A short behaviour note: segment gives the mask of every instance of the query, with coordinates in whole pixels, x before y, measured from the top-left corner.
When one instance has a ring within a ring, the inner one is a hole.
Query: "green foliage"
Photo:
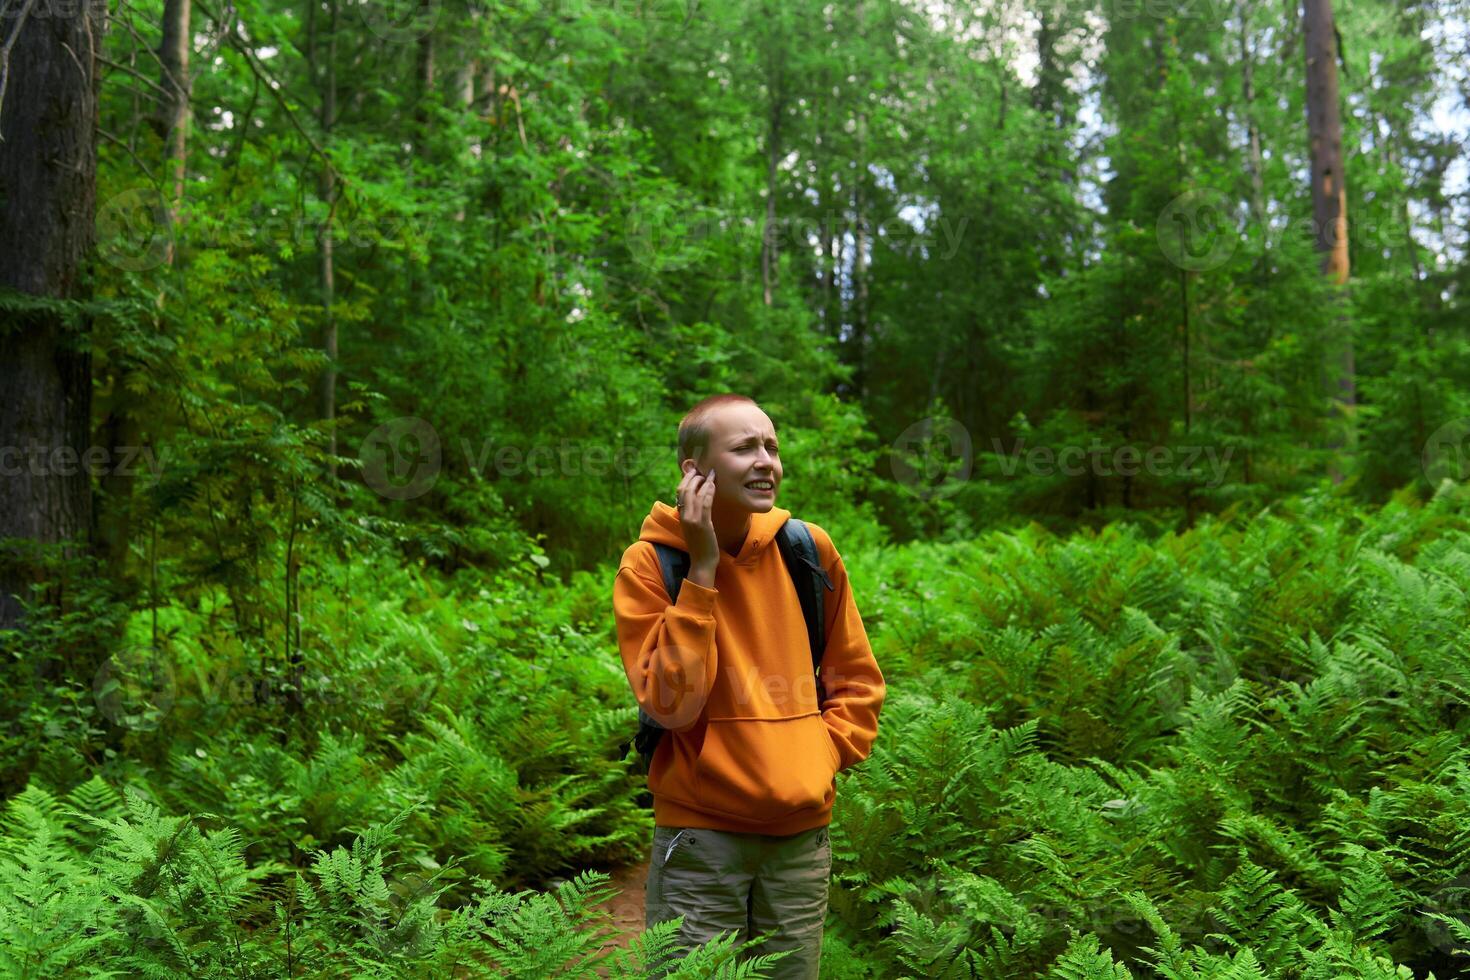
[[[1206,519],[1190,532],[1151,535],[1119,523],[1061,538],[1037,525],[952,542],[843,548],[889,692],[872,758],[842,775],[831,834],[834,861],[827,956],[834,976],[1362,976],[1453,975],[1465,950],[1470,808],[1470,677],[1455,644],[1470,617],[1470,522],[1454,494],[1362,512],[1335,495],[1309,494],[1248,517]],[[60,785],[36,778],[9,799],[0,822],[0,953],[9,972],[222,976],[294,965],[297,972],[379,971],[394,975],[643,975],[673,965],[673,930],[666,924],[621,946],[605,921],[606,867],[644,856],[649,816],[627,744],[634,715],[596,578],[540,584],[533,561],[483,582],[377,558],[371,576],[329,564],[302,581],[311,630],[299,687],[268,688],[213,606],[160,608],[156,628],[174,651],[165,692],[124,683],[108,712],[130,723],[114,763]],[[730,936],[678,961],[677,976],[754,975],[762,968]]]
[[[112,559],[24,555],[30,541],[0,541],[0,561],[35,562],[25,628],[0,635],[0,971],[17,975],[486,974],[637,976],[670,958],[674,928],[661,925],[605,958],[599,869],[642,857],[650,815],[626,745],[635,715],[612,643],[606,567],[675,477],[674,428],[689,404],[717,390],[747,391],[770,410],[786,448],[782,505],[833,532],[891,688],[874,757],[843,776],[834,825],[833,976],[1391,976],[1463,970],[1470,857],[1470,681],[1464,656],[1470,564],[1459,434],[1470,407],[1466,258],[1454,232],[1463,147],[1434,121],[1454,82],[1461,6],[1369,0],[1339,6],[1352,279],[1341,298],[1324,283],[1311,225],[1296,6],[1242,0],[1216,18],[1052,2],[1020,15],[1008,5],[574,0],[420,5],[432,22],[400,23],[395,3],[198,5],[181,200],[158,107],[163,2],[121,4],[100,47],[97,243],[82,299],[0,292],[17,325],[44,315],[87,333],[94,382],[90,439],[146,452],[127,482],[96,487],[98,541],[119,535]],[[1334,419],[1322,373],[1343,330],[1354,339],[1355,450],[1342,487],[1319,484]],[[375,479],[383,428],[410,417],[429,427],[385,454],[431,477],[419,495]],[[905,440],[953,424],[949,479],[919,486],[899,466],[928,451]],[[682,959],[675,975],[756,975],[729,939]],[[1164,450],[1165,464],[1129,474],[1087,453]],[[1203,263],[1172,217],[1226,248]]]
[[[863,610],[891,687],[873,757],[843,778],[834,823],[834,914],[871,943],[893,975],[1160,975],[1171,977],[1455,974],[1450,954],[1464,947],[1466,662],[1449,639],[1470,620],[1466,574],[1470,529],[1459,500],[1397,501],[1373,514],[1354,512],[1328,496],[1284,501],[1251,519],[1206,521],[1190,532],[1149,538],[1118,524],[1059,540],[1037,527],[985,534],[968,545],[914,546],[896,554],[858,554],[850,561],[882,581]]]
[[[61,800],[36,785],[7,801],[0,827],[0,962],[8,976],[171,976],[222,977],[278,972],[288,975],[368,974],[384,976],[641,977],[654,968],[671,968],[670,978],[758,978],[787,953],[741,958],[754,942],[737,943],[731,935],[689,951],[675,943],[679,920],[661,924],[633,938],[625,949],[609,949],[607,913],[596,906],[611,896],[606,874],[589,870],[545,893],[503,891],[476,877],[474,893],[464,905],[445,909],[439,872],[426,878],[398,859],[395,844],[409,809],[368,828],[346,847],[317,851],[307,871],[272,862],[247,865],[243,838],[234,827],[203,828],[215,816],[170,817],[129,789],[122,803],[96,778]],[[76,808],[101,803],[98,813]]]

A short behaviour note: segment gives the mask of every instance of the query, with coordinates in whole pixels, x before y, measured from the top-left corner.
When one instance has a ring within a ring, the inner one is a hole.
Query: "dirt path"
[[[609,871],[613,878],[612,882],[618,893],[599,905],[613,916],[613,925],[619,932],[616,939],[606,945],[604,949],[625,948],[633,937],[642,932],[644,921],[644,887],[648,882],[648,860]],[[607,977],[606,967],[597,971],[597,976]]]
[[[625,947],[632,938],[642,931],[644,924],[645,888],[649,867],[647,860],[611,871],[611,884],[619,889],[618,893],[601,905],[611,914],[614,926],[621,931],[615,945]]]

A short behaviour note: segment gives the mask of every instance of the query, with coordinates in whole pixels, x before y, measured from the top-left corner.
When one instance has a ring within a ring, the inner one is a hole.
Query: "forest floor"
[[[601,905],[612,916],[612,923],[619,931],[615,944],[623,948],[644,929],[645,889],[649,868],[648,860],[611,871],[611,883],[619,892]]]

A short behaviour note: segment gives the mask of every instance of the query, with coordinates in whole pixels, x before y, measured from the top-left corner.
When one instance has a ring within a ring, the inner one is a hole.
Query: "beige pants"
[[[702,944],[728,931],[735,931],[743,941],[764,933],[776,934],[747,955],[795,950],[772,967],[772,980],[817,980],[831,864],[827,826],[787,836],[776,836],[705,829],[655,826],[646,895],[646,925],[650,925],[684,915],[678,941],[689,946]]]

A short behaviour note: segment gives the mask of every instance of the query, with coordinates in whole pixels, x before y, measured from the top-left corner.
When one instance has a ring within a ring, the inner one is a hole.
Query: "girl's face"
[[[724,407],[710,419],[710,443],[698,461],[685,461],[685,470],[697,466],[700,472],[708,474],[712,469],[715,475],[715,508],[728,513],[736,511],[765,513],[773,507],[783,474],[774,427],[766,414],[754,405],[739,404]]]

